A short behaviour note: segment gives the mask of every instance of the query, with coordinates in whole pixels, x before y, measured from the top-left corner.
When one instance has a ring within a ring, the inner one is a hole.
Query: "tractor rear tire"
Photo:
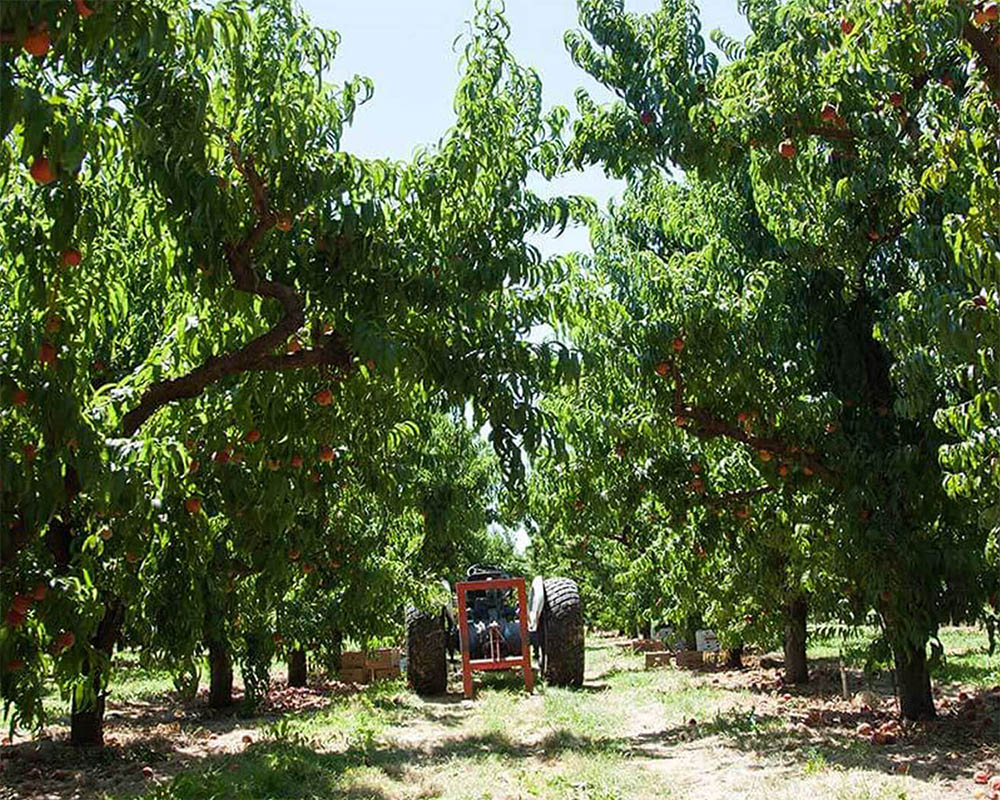
[[[584,661],[585,647],[583,609],[578,586],[573,580],[565,578],[549,578],[544,581],[544,603],[541,620],[544,662],[544,677],[547,683],[554,686],[580,687],[584,678]]]
[[[420,695],[432,695],[445,693],[447,688],[446,635],[441,612],[436,614],[409,607],[406,613],[407,662],[406,666],[408,685]]]

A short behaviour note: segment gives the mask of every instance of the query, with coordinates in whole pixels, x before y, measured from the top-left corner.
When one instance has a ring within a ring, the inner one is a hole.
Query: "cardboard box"
[[[346,668],[342,667],[339,674],[340,680],[346,682],[363,684],[368,682],[368,670],[362,667],[358,667]]]
[[[341,666],[342,670],[347,669],[363,669],[365,666],[365,654],[360,651],[349,651],[341,653]]]
[[[645,668],[647,669],[669,665],[674,653],[669,651],[646,652],[645,657]]]
[[[710,630],[698,630],[696,633],[696,641],[697,651],[717,652],[721,649],[720,644],[714,632]]]

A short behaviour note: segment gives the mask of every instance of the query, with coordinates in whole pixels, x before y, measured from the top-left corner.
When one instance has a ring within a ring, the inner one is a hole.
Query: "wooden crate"
[[[362,667],[352,667],[348,668],[342,667],[339,674],[340,680],[353,683],[362,684],[368,683],[369,671]]]
[[[390,668],[399,666],[400,660],[400,650],[397,648],[387,648],[370,652],[366,656],[364,666],[369,670]]]
[[[663,650],[664,645],[661,641],[654,639],[636,639],[618,643],[617,646],[623,649],[631,650],[633,653],[642,652],[659,651]]]
[[[698,651],[682,651],[675,654],[675,663],[678,668],[691,669],[697,669],[704,666],[704,657],[702,652]]]
[[[370,678],[370,682],[376,682],[386,680],[398,679],[401,675],[399,665],[370,669],[369,672]]]
[[[364,669],[366,660],[365,655],[362,651],[347,651],[341,653],[341,666],[342,670],[347,669]]]
[[[648,669],[669,665],[673,657],[672,651],[653,651],[645,653],[645,668]]]

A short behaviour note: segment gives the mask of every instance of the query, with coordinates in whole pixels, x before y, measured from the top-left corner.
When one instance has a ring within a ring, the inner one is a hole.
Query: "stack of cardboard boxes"
[[[400,665],[400,650],[396,647],[369,652],[359,651],[342,652],[341,657],[340,677],[342,681],[361,684],[372,683],[383,680],[399,678],[401,674]]]

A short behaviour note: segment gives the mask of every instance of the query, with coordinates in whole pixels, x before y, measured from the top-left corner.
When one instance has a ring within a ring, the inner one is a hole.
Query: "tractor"
[[[584,671],[584,625],[582,603],[577,585],[572,579],[536,577],[526,597],[523,579],[512,577],[508,571],[496,565],[477,564],[468,568],[465,581],[457,584],[457,597],[446,584],[451,601],[445,607],[431,611],[410,607],[406,615],[407,676],[410,686],[421,695],[443,694],[447,688],[449,663],[458,652],[462,657],[466,695],[471,696],[471,669],[523,668],[528,689],[534,684],[528,645],[535,654],[541,676],[551,685],[579,687],[582,683]]]

